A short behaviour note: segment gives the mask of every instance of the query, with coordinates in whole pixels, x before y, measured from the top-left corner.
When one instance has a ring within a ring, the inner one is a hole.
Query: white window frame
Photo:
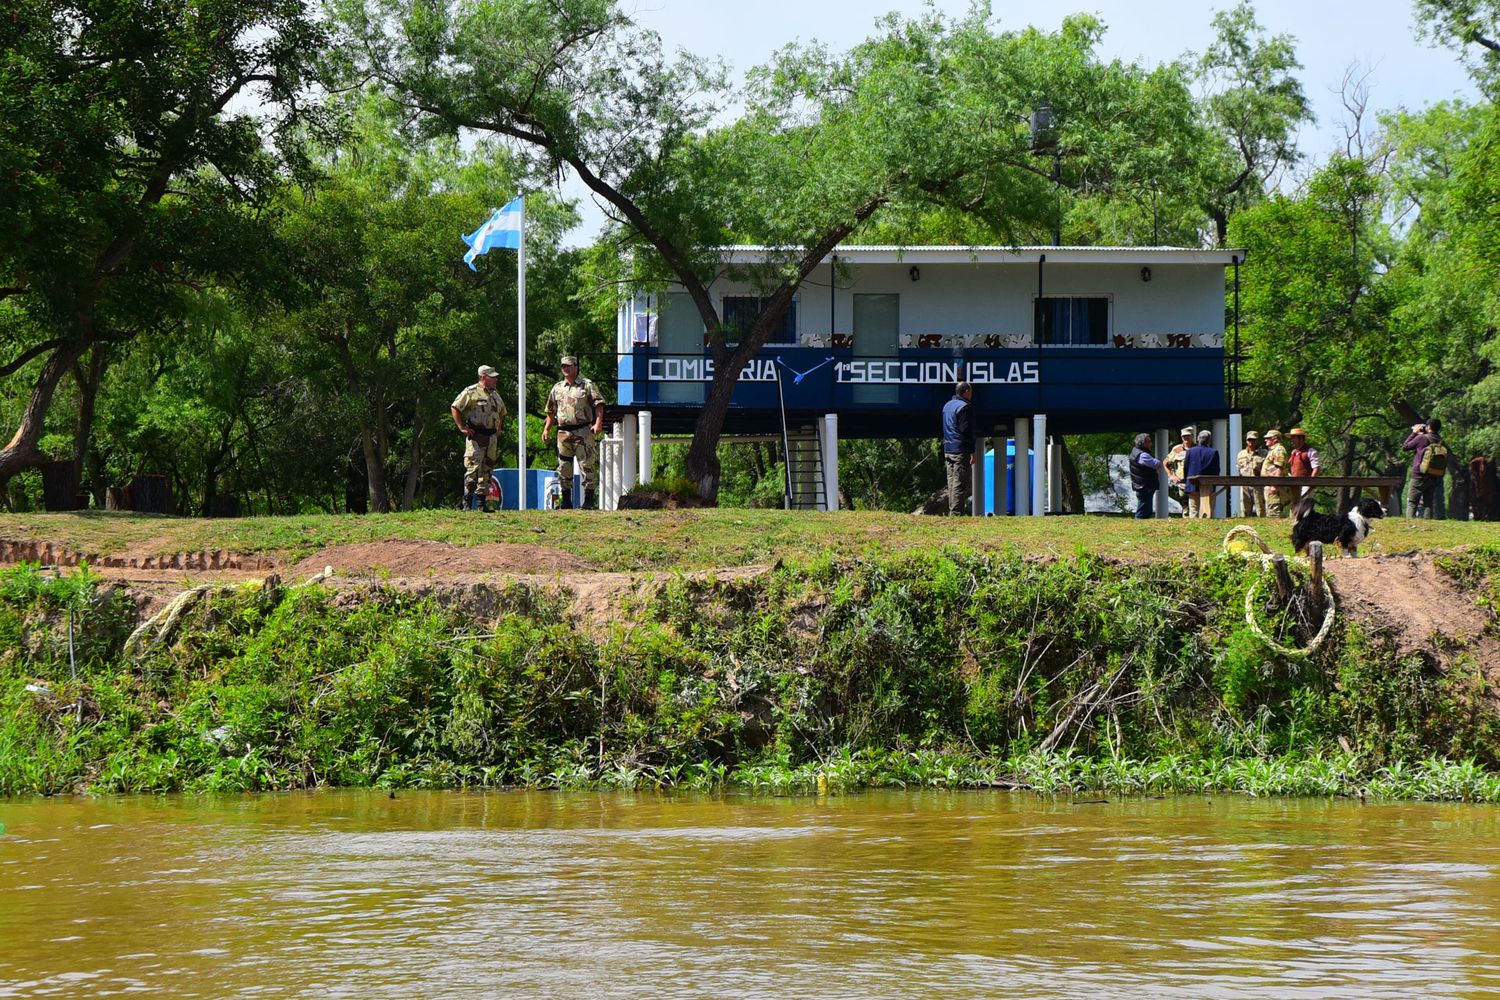
[[[801,321],[800,294],[794,293],[790,306],[793,311],[791,332],[789,340],[771,340],[764,346],[773,346],[792,347],[800,345],[800,329]],[[720,295],[718,305],[721,322],[725,319],[725,302],[730,299],[750,299],[763,300],[771,297],[748,292],[725,292]]]
[[[1044,348],[1095,348],[1111,346],[1115,324],[1115,295],[1111,292],[1090,292],[1084,293],[1070,292],[1068,293],[1045,293],[1039,296],[1033,293],[1031,299],[1033,304],[1031,337],[1034,345],[1038,343],[1039,333],[1036,327],[1036,309],[1039,300],[1067,299],[1104,299],[1106,303],[1106,327],[1103,341],[1097,344],[1047,343],[1039,343]]]

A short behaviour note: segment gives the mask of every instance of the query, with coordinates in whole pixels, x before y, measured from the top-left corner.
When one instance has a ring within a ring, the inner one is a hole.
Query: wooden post
[[[1312,605],[1315,609],[1322,610],[1323,606],[1323,544],[1318,541],[1311,541],[1308,547],[1308,557],[1311,569],[1309,581],[1310,598]]]
[[[1272,557],[1272,564],[1276,580],[1277,589],[1283,603],[1289,602],[1294,589],[1285,556],[1277,554]]]

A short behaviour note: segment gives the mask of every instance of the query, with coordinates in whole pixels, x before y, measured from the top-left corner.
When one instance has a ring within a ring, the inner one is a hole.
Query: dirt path
[[[374,582],[414,594],[437,594],[480,611],[495,607],[495,584],[515,582],[561,590],[571,595],[570,614],[582,629],[599,634],[621,619],[631,595],[644,592],[679,574],[658,572],[603,572],[576,555],[544,545],[493,543],[465,547],[416,539],[331,546],[290,565],[277,565],[274,559],[257,557],[249,569],[232,553],[221,553],[216,558],[158,557],[139,554],[92,563],[93,573],[128,584],[138,597],[144,617],[153,614],[184,589],[206,583],[241,583],[274,574],[287,584],[300,583],[331,570],[325,585],[352,593]],[[689,579],[744,579],[766,572],[767,566],[751,565],[680,574]],[[50,557],[61,565],[76,565],[78,554],[51,548],[31,555],[29,549],[20,558]]]
[[[310,576],[330,565],[337,575],[366,578],[411,577],[449,578],[504,574],[565,574],[591,571],[596,568],[589,561],[556,548],[542,545],[493,543],[469,546],[457,546],[439,542],[419,540],[391,540],[330,546],[296,563],[287,573],[288,577]]]

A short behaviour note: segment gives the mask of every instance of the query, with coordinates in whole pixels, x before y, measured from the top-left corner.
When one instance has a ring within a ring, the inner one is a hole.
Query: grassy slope
[[[208,520],[97,512],[70,514],[0,514],[0,539],[53,542],[85,553],[155,555],[211,549],[302,558],[330,545],[398,539],[423,539],[458,545],[499,543],[547,545],[577,554],[602,570],[689,570],[783,561],[797,565],[821,558],[884,555],[954,543],[983,552],[1013,548],[1031,554],[1065,556],[1084,549],[1107,557],[1157,559],[1214,551],[1234,522],[1255,524],[1275,550],[1289,551],[1286,522],[1148,521],[1100,517],[949,519],[863,511],[821,514],[758,510],[724,509],[663,512],[598,513],[570,512],[480,515],[441,511],[385,515],[318,515]],[[1500,540],[1500,523],[1426,522],[1391,519],[1379,524],[1368,554],[1447,549]]]

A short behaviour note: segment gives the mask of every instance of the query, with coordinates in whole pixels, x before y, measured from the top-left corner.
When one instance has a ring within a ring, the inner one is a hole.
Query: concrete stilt
[[[1237,456],[1244,447],[1243,422],[1243,415],[1235,411],[1228,416],[1228,434],[1224,447],[1225,475],[1238,475]],[[1236,487],[1229,490],[1229,516],[1236,518],[1244,517],[1242,490]]]
[[[1048,480],[1047,445],[1047,415],[1037,414],[1032,417],[1032,447],[1034,454],[1033,467],[1030,481],[1032,497],[1030,510],[1032,516],[1045,516],[1048,510],[1047,488]]]
[[[839,481],[838,414],[825,414],[822,423],[823,431],[821,437],[824,489],[826,501],[824,509],[830,511],[840,510]]]
[[[638,476],[640,483],[650,482],[652,478],[652,413],[644,410],[638,413],[639,432],[638,453]]]
[[[631,490],[639,485],[638,474],[638,417],[634,414],[625,414],[618,426],[621,439],[622,457],[622,480],[621,484],[622,494]]]
[[[1156,501],[1156,518],[1163,519],[1170,517],[1170,507],[1169,478],[1164,469],[1158,472],[1159,483]],[[1163,428],[1155,430],[1154,445],[1154,456],[1160,461],[1164,461],[1170,446],[1170,429]]]
[[[982,518],[985,514],[986,481],[984,457],[986,445],[986,439],[982,436],[976,434],[975,445],[976,461],[972,468],[971,485],[972,489],[971,504],[971,511],[974,516]]]
[[[1031,509],[1031,463],[1029,454],[1031,443],[1031,425],[1029,417],[1017,417],[1014,423],[1015,457],[1014,465],[1015,505],[1014,512],[1016,516],[1029,516]]]
[[[1229,420],[1223,418],[1213,419],[1211,426],[1213,438],[1213,446],[1220,450],[1221,475],[1229,475],[1234,473],[1233,465],[1238,448],[1230,450]],[[1213,505],[1213,516],[1217,518],[1227,518],[1229,494],[1239,492],[1235,490],[1223,490],[1215,497]]]

